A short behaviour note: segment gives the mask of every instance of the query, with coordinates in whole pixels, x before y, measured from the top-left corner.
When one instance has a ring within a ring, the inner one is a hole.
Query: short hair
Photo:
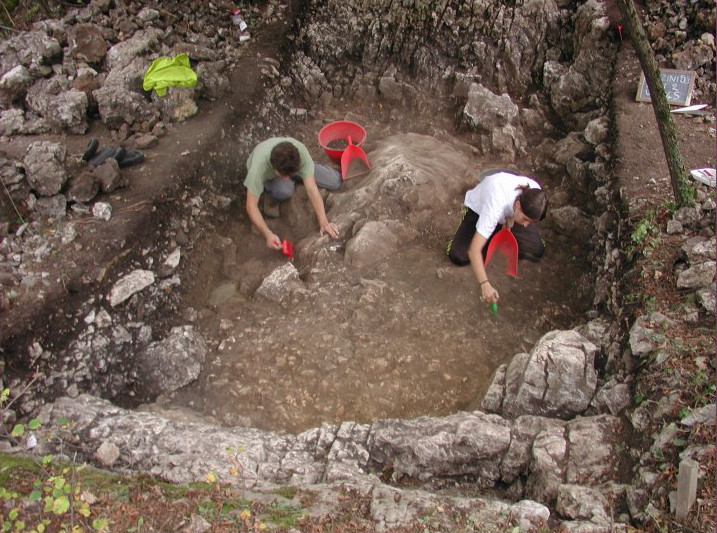
[[[531,188],[527,185],[523,185],[516,188],[517,190],[521,190],[518,199],[522,212],[531,220],[536,221],[544,219],[547,211],[548,203],[547,193],[543,189],[535,188]]]
[[[284,176],[292,176],[298,173],[301,162],[300,154],[296,146],[286,140],[277,144],[272,150],[270,156],[270,163],[273,169],[278,173]]]

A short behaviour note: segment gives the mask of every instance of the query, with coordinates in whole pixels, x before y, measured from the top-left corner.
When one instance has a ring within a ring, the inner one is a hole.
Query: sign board
[[[693,71],[666,69],[660,69],[660,74],[666,94],[668,103],[672,105],[681,105],[686,106],[690,105],[691,96],[697,72]],[[636,96],[636,100],[640,102],[651,102],[651,97],[643,72],[641,75]]]

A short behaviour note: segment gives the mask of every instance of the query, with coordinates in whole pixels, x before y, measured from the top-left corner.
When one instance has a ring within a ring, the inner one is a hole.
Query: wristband
[[[489,281],[490,280],[484,280],[484,281],[479,283],[480,287],[481,286]]]

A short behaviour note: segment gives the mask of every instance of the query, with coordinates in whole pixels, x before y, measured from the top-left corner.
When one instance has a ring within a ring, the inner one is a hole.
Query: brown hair
[[[534,221],[542,220],[547,212],[548,202],[547,194],[544,190],[536,188],[531,188],[527,185],[522,185],[515,188],[521,191],[517,199],[524,214],[529,218]]]
[[[270,157],[270,163],[276,172],[284,176],[294,176],[299,170],[301,161],[298,149],[291,143],[287,141],[283,141],[278,144],[272,149]]]

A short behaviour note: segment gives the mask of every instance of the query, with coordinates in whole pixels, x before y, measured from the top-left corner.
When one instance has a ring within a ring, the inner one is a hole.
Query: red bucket
[[[320,131],[318,135],[318,141],[329,157],[339,162],[344,151],[348,144],[348,138],[350,137],[353,144],[359,147],[365,139],[367,134],[364,128],[360,125],[354,122],[348,121],[335,121],[324,126]],[[330,148],[329,144],[337,140],[346,140],[346,145],[341,148]]]

